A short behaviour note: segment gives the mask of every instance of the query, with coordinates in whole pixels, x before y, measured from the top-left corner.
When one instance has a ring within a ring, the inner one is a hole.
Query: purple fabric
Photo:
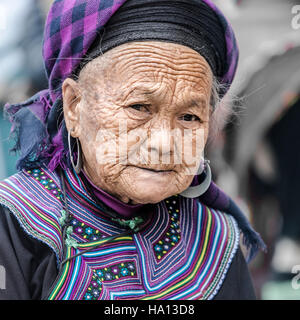
[[[12,117],[10,119],[13,124],[13,117],[20,109],[25,108],[29,109],[40,121],[40,122],[45,123],[46,121],[47,115],[52,106],[49,97],[49,91],[50,90],[46,89],[41,91],[29,99],[22,103],[16,104],[11,104],[13,105],[8,104],[4,105],[7,112]]]
[[[214,182],[212,182],[209,187],[207,191],[201,196],[200,197],[201,201],[207,205],[216,208],[222,208],[223,210],[229,206],[229,197],[223,192],[220,189]]]
[[[11,105],[7,104],[5,106],[5,111],[12,124],[11,131],[11,135],[15,135],[16,141],[15,145],[12,151],[18,151],[20,154],[17,165],[20,168],[26,167],[29,158],[31,162],[35,162],[36,166],[40,165],[39,157],[46,149],[48,139],[48,135],[45,122],[48,114],[51,108],[51,105],[49,101],[49,90],[43,90],[26,101],[20,104],[15,104]]]

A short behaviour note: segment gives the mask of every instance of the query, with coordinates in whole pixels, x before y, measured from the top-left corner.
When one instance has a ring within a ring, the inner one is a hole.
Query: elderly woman
[[[218,113],[217,104],[229,88],[235,73],[238,54],[233,31],[223,15],[209,0],[156,1],[152,0],[77,0],[56,0],[51,7],[45,27],[43,54],[50,88],[41,92],[22,104],[5,105],[18,140],[15,149],[21,153],[18,165],[20,171],[0,184],[1,221],[0,228],[0,264],[5,268],[5,290],[0,290],[0,299],[65,299],[82,300],[123,299],[250,299],[255,297],[248,270],[239,243],[241,229],[250,259],[264,244],[232,200],[212,182],[208,162],[201,157],[208,137],[213,112]]]

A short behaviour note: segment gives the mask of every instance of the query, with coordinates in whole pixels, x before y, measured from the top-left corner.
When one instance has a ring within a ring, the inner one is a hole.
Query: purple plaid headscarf
[[[127,0],[55,0],[49,12],[45,26],[43,45],[43,55],[45,68],[49,84],[49,88],[40,92],[21,104],[5,104],[5,109],[12,123],[12,131],[17,135],[16,144],[14,150],[20,151],[20,157],[17,165],[19,169],[35,167],[46,164],[51,171],[60,166],[64,168],[70,166],[68,155],[68,146],[64,145],[63,132],[63,127],[56,124],[62,123],[61,111],[58,107],[62,102],[62,93],[61,88],[63,81],[71,75],[78,66],[101,30],[117,10],[124,4]],[[228,212],[234,216],[245,236],[244,240],[246,245],[251,248],[249,258],[253,257],[258,248],[265,248],[264,244],[257,233],[252,229],[244,215],[229,197],[225,194],[212,182],[208,190],[200,199],[206,205]],[[209,0],[193,0],[206,3],[216,14],[223,28],[226,42],[226,61],[223,61],[226,70],[219,80],[228,90],[232,82],[236,71],[238,60],[238,48],[232,28],[220,10]],[[193,183],[198,180],[194,179]]]
[[[86,53],[97,36],[97,32],[107,23],[110,18],[126,0],[92,0],[88,1],[84,0],[67,0],[63,1],[55,1],[49,13],[45,28],[43,54],[47,74],[49,81],[50,95],[53,102],[62,95],[60,88],[62,83],[77,67],[80,60]],[[234,33],[229,23],[224,16],[214,4],[209,0],[198,0],[206,3],[217,14],[224,29],[227,47],[227,62],[223,61],[227,69],[222,78],[221,83],[229,87],[233,80],[237,66],[238,58],[238,50]]]

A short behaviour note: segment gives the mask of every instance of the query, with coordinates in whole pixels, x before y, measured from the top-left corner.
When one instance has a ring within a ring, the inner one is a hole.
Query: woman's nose
[[[166,129],[162,128],[164,129],[152,129],[150,135],[150,136],[147,141],[148,145],[148,152],[157,152],[161,156],[165,154],[169,154],[171,151],[171,135],[170,130]]]
[[[150,159],[153,164],[160,164],[158,163],[170,164],[173,162],[172,158],[174,154],[174,138],[172,132],[170,128],[162,125],[161,127],[156,128],[152,128],[148,134],[148,138],[146,142],[147,150],[148,154],[150,154]]]

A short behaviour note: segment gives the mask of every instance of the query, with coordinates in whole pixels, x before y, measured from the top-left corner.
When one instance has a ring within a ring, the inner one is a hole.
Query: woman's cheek
[[[116,162],[117,153],[116,152],[117,147],[116,142],[116,140],[109,131],[105,130],[99,130],[95,139],[92,144],[92,148],[91,148],[95,158],[97,165],[102,165],[111,163],[111,164]]]
[[[178,130],[178,133],[174,140],[175,146],[174,151],[175,163],[179,165],[180,170],[181,174],[187,176],[194,175],[197,173],[203,153],[205,145],[205,130],[201,128],[202,129],[192,130],[188,129],[182,130]]]

